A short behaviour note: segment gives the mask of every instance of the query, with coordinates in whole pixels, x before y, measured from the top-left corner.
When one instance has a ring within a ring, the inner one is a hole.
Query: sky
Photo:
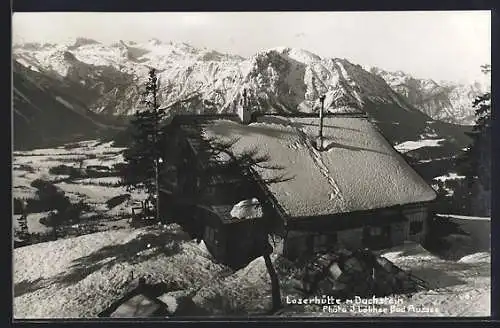
[[[13,17],[13,42],[61,42],[78,37],[88,37],[104,43],[112,43],[118,40],[144,42],[153,38],[163,41],[186,42],[194,46],[207,48],[248,57],[261,50],[282,46],[305,49],[324,57],[344,58],[356,64],[379,67],[391,71],[402,70],[417,77],[460,82],[471,82],[482,78],[480,65],[491,63],[491,15],[489,11],[446,11],[408,12],[229,12],[111,13],[46,13],[15,13]]]

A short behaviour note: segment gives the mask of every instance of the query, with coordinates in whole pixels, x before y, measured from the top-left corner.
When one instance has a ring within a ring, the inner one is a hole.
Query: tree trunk
[[[279,279],[277,274],[271,261],[270,255],[267,251],[263,255],[265,262],[267,270],[269,274],[271,280],[272,294],[272,310],[270,311],[274,312],[282,308],[281,294],[280,291]]]
[[[159,181],[158,158],[156,158],[155,161],[155,181],[156,189],[155,187],[156,199],[156,203],[155,201],[156,209],[156,220],[160,222],[160,221],[164,223],[160,215],[160,204],[159,185]]]
[[[155,156],[154,160],[155,180],[156,212],[156,219],[158,222],[167,223],[163,221],[160,215],[160,202],[159,187],[160,189],[159,182],[159,156],[160,150],[158,149],[159,145],[159,141],[158,134],[159,134],[158,123],[159,119],[157,99],[157,89],[158,87],[155,80],[155,83],[153,93],[153,106],[155,115],[154,116],[154,142]]]

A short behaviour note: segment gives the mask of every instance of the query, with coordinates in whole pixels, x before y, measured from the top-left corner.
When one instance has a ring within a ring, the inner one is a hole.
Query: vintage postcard
[[[13,319],[94,318],[151,318],[177,319],[299,317],[490,317],[491,101],[490,11],[410,11],[406,12],[36,12],[14,12],[12,53],[13,85],[13,192]]]

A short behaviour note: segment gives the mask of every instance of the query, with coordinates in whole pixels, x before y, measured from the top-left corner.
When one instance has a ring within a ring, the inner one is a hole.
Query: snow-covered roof
[[[255,123],[243,125],[231,120],[223,119],[206,121],[203,125],[205,136],[218,138],[224,140],[239,138],[232,150],[238,153],[257,147],[261,153],[270,155],[270,164],[283,166],[283,170],[256,169],[257,173],[264,179],[284,175],[288,180],[268,185],[269,189],[287,217],[305,217],[363,211],[434,200],[436,196],[434,191],[406,162],[402,157],[367,119],[362,117],[328,116],[324,118],[323,132],[325,149],[319,153],[312,144],[317,139],[319,118],[313,117],[287,117],[267,115],[259,117]]]

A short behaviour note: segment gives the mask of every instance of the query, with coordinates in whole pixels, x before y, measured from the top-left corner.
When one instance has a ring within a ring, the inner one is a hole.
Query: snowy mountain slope
[[[371,67],[370,72],[383,78],[394,90],[407,99],[409,103],[434,119],[457,124],[470,125],[474,124],[474,112],[472,108],[473,99],[485,91],[484,87],[478,82],[469,85],[449,82],[442,82],[438,83],[430,79],[419,79],[401,71],[393,72],[389,72],[376,67]]]
[[[289,48],[277,48],[258,53],[248,60],[249,70],[241,83],[241,87],[249,91],[250,102],[254,102],[266,111],[291,112],[313,112],[319,109],[318,99],[321,94],[325,94],[325,108],[330,111],[335,112],[348,110],[363,109],[366,101],[377,101],[394,104],[411,111],[407,105],[401,102],[398,96],[386,83],[362,69],[359,65],[355,65],[344,59],[322,58],[304,50]]]
[[[435,121],[415,107],[405,96],[395,92],[383,78],[369,72],[345,59],[323,58],[305,50],[283,47],[261,51],[246,59],[238,56],[223,54],[205,49],[197,49],[185,43],[165,43],[155,40],[140,44],[121,41],[108,45],[80,38],[65,44],[27,44],[14,46],[14,59],[35,73],[50,77],[54,83],[59,83],[90,111],[105,115],[131,115],[140,105],[140,95],[149,67],[158,69],[160,81],[159,100],[162,106],[168,106],[180,100],[188,99],[176,107],[176,111],[184,113],[223,113],[234,112],[237,104],[242,100],[244,93],[251,107],[262,112],[316,112],[319,107],[318,97],[322,94],[326,94],[325,109],[332,112],[366,112],[376,123],[392,144],[431,138],[448,140],[443,145],[447,154],[459,151],[471,141],[464,135],[461,127]]]
[[[56,142],[68,141],[79,136],[99,136],[102,131],[112,131],[120,128],[118,123],[98,115],[88,110],[78,97],[81,93],[77,92],[75,97],[74,88],[50,77],[27,69],[14,62],[13,73],[14,86],[13,90],[14,138],[14,145],[15,149],[26,147],[46,145]]]
[[[166,104],[183,95],[199,89],[200,84],[205,85],[216,82],[215,75],[220,75],[219,70],[223,67],[225,62],[236,63],[242,60],[239,56],[226,55],[213,51],[196,49],[186,44],[164,44],[156,40],[151,40],[147,43],[139,45],[128,42],[120,41],[107,46],[92,40],[77,38],[74,43],[62,44],[35,44],[19,45],[14,48],[14,59],[26,67],[57,78],[63,81],[79,85],[84,89],[93,91],[85,99],[86,104],[93,112],[117,115],[133,113],[139,104],[140,92],[139,88],[147,76],[148,67],[156,67],[160,72],[160,77],[163,85],[160,94],[160,101]],[[221,84],[228,82],[221,79],[212,89],[205,91],[206,99],[217,98],[217,89],[225,87]],[[230,78],[235,72],[230,71],[223,74]],[[208,65],[199,65],[204,62]]]
[[[362,107],[366,99],[398,104],[401,108],[410,109],[384,81],[343,59],[322,58],[305,50],[281,47],[260,52],[247,59],[204,49],[197,49],[187,44],[163,43],[155,39],[143,44],[120,41],[110,45],[104,45],[93,40],[78,38],[73,43],[61,44],[33,44],[19,45],[14,48],[14,59],[24,66],[83,86],[94,91],[96,99],[89,99],[89,108],[98,113],[121,114],[131,114],[138,105],[138,87],[145,80],[148,67],[155,67],[160,71],[161,89],[161,101],[164,105],[194,91],[199,91],[201,100],[208,104],[214,104],[223,111],[231,111],[239,100],[243,88],[248,89],[250,98],[264,110],[291,111],[313,111],[320,94],[326,93],[326,107],[339,107],[347,105]]]

